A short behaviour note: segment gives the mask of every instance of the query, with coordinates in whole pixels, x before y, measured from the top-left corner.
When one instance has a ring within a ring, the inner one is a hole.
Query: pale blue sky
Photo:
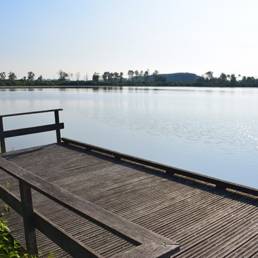
[[[209,70],[213,70],[217,74],[221,72],[253,75],[258,77],[258,0],[252,0],[124,0],[1,0],[0,5],[0,71],[14,71],[20,76],[24,75],[30,70],[47,77],[54,77],[59,69],[74,73],[80,72],[82,79],[87,72],[90,76],[93,72],[116,71],[122,71],[126,73],[128,69],[148,69],[152,71],[156,69],[163,73],[170,72],[193,72],[202,74]]]

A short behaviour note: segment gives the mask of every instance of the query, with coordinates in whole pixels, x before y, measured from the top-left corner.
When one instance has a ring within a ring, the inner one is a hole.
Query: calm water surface
[[[33,90],[0,90],[0,114],[64,107],[61,118],[65,123],[64,136],[130,154],[227,180],[238,183],[258,188],[258,89],[219,89],[197,88],[131,88],[117,89],[113,88],[108,90],[100,89],[71,89],[61,90],[55,89]],[[53,142],[55,138],[52,132],[38,135],[17,137],[7,140],[7,146],[9,150]],[[43,124],[47,122],[53,121],[53,115],[35,115],[5,119],[5,124],[7,129]]]

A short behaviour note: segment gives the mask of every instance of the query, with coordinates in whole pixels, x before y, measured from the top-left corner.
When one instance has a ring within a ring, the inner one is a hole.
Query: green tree
[[[144,81],[146,81],[149,75],[149,71],[147,69],[144,73]]]
[[[114,72],[114,78],[116,82],[119,78],[119,73],[118,72]]]
[[[154,81],[157,81],[155,82],[160,81],[161,77],[160,78],[158,70],[155,70],[152,75],[154,79]]]
[[[114,74],[110,72],[108,74],[108,81],[112,81],[113,79]]]
[[[205,75],[208,80],[212,80],[214,78],[213,73],[212,71],[209,71],[205,73]]]
[[[33,81],[35,77],[35,74],[31,71],[29,72],[28,73],[27,77],[28,81]]]
[[[134,71],[133,70],[129,70],[128,73],[129,80],[130,79],[132,79],[134,75]]]
[[[119,76],[120,80],[121,83],[123,79],[123,72],[120,72]]]
[[[58,73],[59,78],[58,79],[63,81],[67,80],[69,76],[68,73],[64,72],[65,71],[60,70]]]
[[[12,81],[16,80],[17,78],[16,74],[12,72],[9,72],[8,77],[9,80]]]
[[[104,72],[102,76],[102,77],[105,82],[109,80],[108,79],[109,72]]]
[[[250,84],[254,84],[256,81],[254,77],[247,77],[246,80],[247,83]]]
[[[222,82],[226,82],[227,80],[227,75],[225,73],[221,73],[220,77],[219,78]]]
[[[231,84],[236,84],[237,81],[236,78],[235,74],[231,74],[230,79]]]
[[[244,83],[247,81],[247,77],[245,76],[243,76],[241,82]]]
[[[154,76],[157,76],[159,74],[158,70],[155,70],[153,73]]]
[[[6,73],[5,72],[1,72],[0,75],[0,80],[5,80],[6,78]]]
[[[37,81],[43,81],[43,76],[41,74],[37,79]]]
[[[99,74],[95,72],[92,77],[92,79],[94,82],[98,82],[99,80]]]

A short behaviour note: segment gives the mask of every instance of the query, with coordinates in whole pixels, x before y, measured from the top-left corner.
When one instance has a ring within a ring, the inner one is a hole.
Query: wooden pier
[[[0,139],[2,151],[0,158],[0,198],[12,208],[5,215],[12,234],[30,253],[45,257],[49,254],[59,257],[184,257],[258,257],[258,190],[160,164],[61,137],[60,131],[64,126],[59,120],[59,109],[0,116]],[[49,131],[56,130],[57,142],[52,144],[28,149],[4,153],[6,149],[5,138]],[[26,115],[43,112],[54,112],[55,124],[5,131],[2,120],[15,115]]]

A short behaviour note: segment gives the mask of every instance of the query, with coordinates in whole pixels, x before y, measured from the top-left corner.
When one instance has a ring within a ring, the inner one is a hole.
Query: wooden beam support
[[[56,133],[57,143],[60,144],[61,142],[61,138],[60,127],[57,127],[56,129]],[[56,125],[59,125],[60,124],[59,119],[59,110],[55,110],[54,112],[55,116],[55,121]]]
[[[4,117],[0,116],[0,143],[1,153],[5,153],[6,152],[5,139],[2,135],[3,133],[3,118]]]
[[[19,180],[20,193],[22,210],[23,215],[24,230],[26,245],[27,250],[29,254],[33,256],[37,256],[38,254],[36,237],[36,233],[34,223],[33,209],[32,198],[31,188],[25,181]]]

